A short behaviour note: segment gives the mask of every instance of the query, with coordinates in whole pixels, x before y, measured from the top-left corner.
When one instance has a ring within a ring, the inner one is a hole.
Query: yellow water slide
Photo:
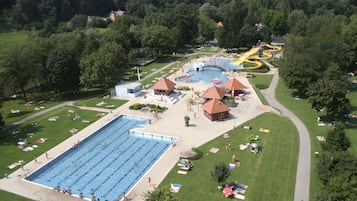
[[[257,69],[261,67],[262,66],[262,62],[256,60],[268,59],[272,57],[272,52],[276,52],[281,51],[282,48],[279,46],[274,46],[264,43],[263,42],[261,46],[271,48],[269,49],[263,50],[263,57],[259,57],[259,56],[255,54],[259,51],[259,48],[257,47],[252,48],[248,51],[242,54],[241,54],[239,58],[233,62],[233,64],[240,65],[245,62],[255,64],[252,66],[243,68],[246,69],[250,70],[253,69]]]

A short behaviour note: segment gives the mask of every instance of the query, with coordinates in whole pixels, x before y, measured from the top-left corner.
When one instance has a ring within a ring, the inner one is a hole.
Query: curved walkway
[[[310,179],[311,154],[311,148],[310,137],[307,129],[301,120],[294,114],[276,100],[275,95],[275,90],[277,86],[279,79],[279,73],[278,69],[273,67],[270,63],[263,62],[270,67],[273,72],[274,70],[274,76],[270,85],[269,88],[263,91],[262,92],[271,107],[276,108],[281,112],[281,114],[291,119],[291,120],[295,125],[298,131],[300,144],[299,149],[298,163],[297,168],[295,188],[294,201],[309,201]]]

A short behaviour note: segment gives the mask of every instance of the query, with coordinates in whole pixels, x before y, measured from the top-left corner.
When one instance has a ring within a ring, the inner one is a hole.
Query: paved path
[[[295,125],[298,131],[300,144],[299,149],[298,163],[296,177],[295,190],[294,197],[294,201],[309,201],[310,179],[311,153],[311,148],[310,137],[307,129],[301,120],[294,114],[281,104],[275,99],[275,90],[277,86],[279,78],[279,73],[278,69],[273,67],[270,63],[263,62],[270,67],[272,71],[275,71],[274,76],[270,85],[269,88],[263,91],[262,92],[269,104],[273,107],[278,109],[281,113],[283,115],[291,119],[291,120]]]
[[[68,101],[54,106],[43,110],[31,115],[24,118],[20,120],[9,124],[4,127],[3,130],[6,130],[15,126],[21,124],[34,118],[42,115],[54,110],[62,107],[69,104],[74,104],[70,101]]]

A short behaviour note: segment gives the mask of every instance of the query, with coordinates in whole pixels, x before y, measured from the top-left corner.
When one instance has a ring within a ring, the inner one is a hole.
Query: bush
[[[144,104],[136,103],[135,103],[128,108],[134,110],[139,110],[143,108],[144,107],[146,106]]]
[[[197,148],[192,148],[191,150],[196,153],[195,155],[187,159],[192,160],[196,160],[200,159],[203,155],[203,152]]]
[[[162,113],[163,112],[167,109],[166,107],[162,107],[158,105],[150,104],[145,104],[137,103],[132,104],[134,105],[129,106],[129,109],[135,110],[139,110],[145,107],[149,107],[150,108],[150,112]]]
[[[226,164],[222,162],[220,162],[216,164],[212,172],[211,171],[211,176],[214,181],[219,182],[223,182],[229,177],[230,173],[228,168]]]

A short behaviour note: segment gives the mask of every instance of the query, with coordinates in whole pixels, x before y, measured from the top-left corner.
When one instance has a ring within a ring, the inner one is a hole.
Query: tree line
[[[345,133],[344,128],[344,123],[339,122],[336,127],[329,131],[327,135],[326,140],[322,145],[323,150],[319,157],[317,165],[317,171],[320,179],[323,185],[323,187],[319,192],[316,197],[316,201],[325,201],[342,200],[351,201],[357,199],[356,189],[357,181],[357,158],[352,155],[347,151],[350,146],[350,142]]]

